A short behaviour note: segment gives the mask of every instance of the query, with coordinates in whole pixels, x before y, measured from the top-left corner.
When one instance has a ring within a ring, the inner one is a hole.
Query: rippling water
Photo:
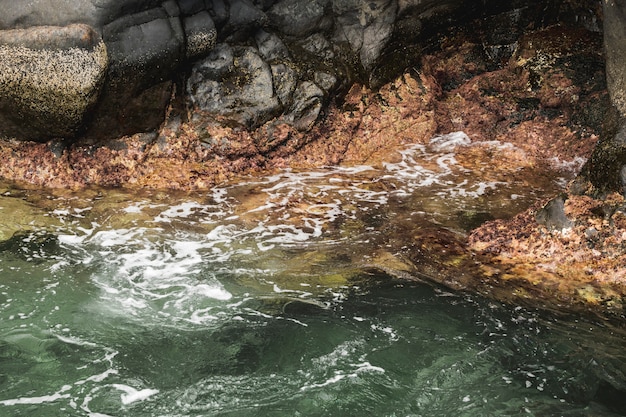
[[[198,416],[613,416],[626,414],[626,358],[623,329],[578,317],[561,317],[452,293],[438,287],[395,279],[382,267],[420,228],[436,226],[461,233],[480,219],[511,214],[563,186],[568,174],[546,178],[505,181],[489,172],[477,177],[476,166],[463,165],[460,151],[481,145],[489,154],[509,145],[497,143],[475,145],[461,132],[433,139],[429,145],[409,147],[397,160],[378,167],[329,168],[311,172],[286,171],[193,195],[89,189],[80,193],[28,191],[7,185],[0,202],[3,233],[14,235],[0,244],[0,416]]]

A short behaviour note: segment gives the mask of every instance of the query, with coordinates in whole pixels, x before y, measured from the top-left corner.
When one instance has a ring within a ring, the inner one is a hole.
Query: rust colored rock
[[[488,223],[474,231],[469,238],[470,247],[477,255],[477,259],[490,266],[482,270],[501,288],[508,280],[515,279],[517,283],[509,299],[514,302],[517,297],[526,304],[525,298],[532,297],[556,309],[559,305],[576,306],[582,310],[610,313],[618,316],[623,313],[626,290],[626,255],[623,250],[626,243],[625,212],[615,209],[624,206],[624,198],[620,195],[614,194],[603,203],[586,196],[569,196],[564,205],[565,215],[572,220],[572,226],[561,229],[552,229],[537,223],[535,215],[543,206],[538,205],[508,221],[502,220]]]
[[[515,159],[526,164],[548,159],[569,160],[587,158],[597,139],[597,126],[586,119],[574,120],[587,107],[601,108],[606,91],[600,82],[579,84],[581,77],[567,60],[531,70],[528,63],[536,59],[537,52],[555,49],[553,37],[561,38],[562,57],[584,56],[586,61],[603,60],[599,52],[601,39],[588,40],[584,49],[570,40],[569,29],[563,27],[561,36],[553,28],[544,48],[536,40],[528,50],[522,48],[506,65],[491,70],[479,52],[481,46],[464,40],[462,33],[457,40],[448,39],[451,46],[424,56],[418,70],[413,69],[374,91],[356,83],[340,101],[333,103],[326,109],[325,118],[305,134],[281,120],[272,120],[253,130],[221,123],[219,118],[194,109],[186,122],[174,112],[158,134],[142,134],[121,138],[108,148],[73,145],[66,148],[54,141],[44,146],[5,141],[0,151],[9,163],[0,167],[0,175],[8,179],[25,180],[41,185],[56,187],[96,184],[127,185],[189,189],[210,186],[237,175],[287,167],[313,167],[338,164],[376,164],[393,157],[394,150],[411,143],[424,143],[437,134],[463,130],[475,141],[493,141],[510,142],[524,151],[526,155],[509,154],[508,161]],[[563,85],[576,85],[578,100],[574,106],[566,99],[552,105],[543,98],[546,94],[556,96]],[[25,174],[33,160],[37,160],[38,174]],[[540,78],[533,82],[532,71]]]

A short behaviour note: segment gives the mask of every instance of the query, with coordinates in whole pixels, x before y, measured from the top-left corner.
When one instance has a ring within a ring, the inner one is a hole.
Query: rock
[[[292,123],[297,130],[304,131],[309,130],[317,120],[323,107],[325,94],[323,90],[318,86],[312,82],[308,81],[304,81],[298,85],[294,93],[293,105],[287,114],[286,119]]]
[[[281,63],[271,65],[272,78],[275,91],[280,103],[283,108],[287,108],[292,102],[292,96],[297,84],[298,80],[296,72],[289,64]]]
[[[545,226],[550,230],[556,230],[561,231],[572,227],[573,223],[565,214],[565,196],[558,196],[550,201],[538,211],[536,218],[537,222]]]
[[[1,0],[0,5],[3,11],[0,17],[0,29],[22,29],[39,26],[65,26],[73,22],[82,22],[93,27],[99,27],[119,17],[123,3],[114,1],[64,0],[54,0],[31,2],[17,2],[9,0]],[[126,4],[127,10],[132,13],[137,7],[137,0]]]
[[[330,94],[337,85],[339,80],[331,73],[321,71],[315,72],[313,79],[316,85],[320,87],[326,94]]]
[[[619,192],[626,195],[626,180],[624,173],[626,166],[626,116],[617,114],[616,109],[614,114],[607,117],[615,119],[607,122],[609,126],[605,128],[603,133],[591,156],[583,167],[579,176],[573,186],[571,190],[577,194],[588,194],[601,199],[612,192]]]
[[[274,5],[267,14],[271,22],[272,27],[286,35],[299,38],[306,37],[318,31],[323,27],[329,25],[324,21],[327,17],[326,10],[331,0],[314,0],[310,1],[292,0],[283,0]]]
[[[202,78],[212,80],[218,80],[226,77],[228,73],[234,71],[234,55],[233,48],[227,44],[218,44],[205,59],[199,62],[194,66],[192,74],[189,81],[192,82],[195,72],[201,74]]]
[[[63,27],[43,26],[28,29],[0,31],[0,132],[5,135],[25,139],[44,141],[54,137],[72,137],[82,125],[85,115],[97,102],[109,64],[106,47],[100,36],[89,26],[76,24]]]
[[[206,55],[215,45],[217,40],[217,32],[212,19],[207,11],[202,11],[191,16],[187,17],[183,20],[183,25],[186,41],[186,59],[192,60]]]
[[[235,125],[240,125],[250,128],[259,126],[279,114],[281,107],[278,99],[274,93],[272,72],[268,64],[261,59],[257,49],[250,47],[232,48],[226,44],[222,44],[204,60],[195,65],[187,83],[187,89],[192,103],[200,109]]]
[[[11,188],[4,185],[0,185],[0,250],[7,250],[13,236],[17,236],[27,234],[31,234],[41,236],[46,236],[61,224],[58,218],[49,215],[49,211],[38,207],[26,198],[23,191]],[[41,242],[33,241],[36,247]],[[15,239],[14,242],[21,242],[21,239]]]
[[[604,41],[606,53],[606,73],[608,88],[613,102],[622,115],[626,115],[626,67],[624,64],[626,61],[626,44],[623,39],[626,39],[626,2],[618,0],[603,3],[604,9]]]
[[[329,63],[333,61],[336,57],[333,45],[322,33],[316,33],[299,41],[298,42],[298,47],[310,54],[318,58],[317,64]]]
[[[185,54],[185,34],[178,16],[169,14],[177,11],[168,11],[163,8],[156,8],[120,18],[103,27],[103,37],[109,53],[110,63],[106,88],[93,117],[87,136],[91,141],[98,141],[156,128],[162,121],[164,112],[171,95],[172,75],[181,63]]]
[[[606,72],[607,86],[613,107],[612,112],[608,112],[604,119],[604,127],[602,135],[593,153],[583,168],[572,189],[577,194],[589,194],[595,197],[602,198],[613,192],[619,192],[626,196],[626,178],[624,174],[626,167],[626,65],[626,45],[624,41],[626,37],[626,3],[622,0],[603,2],[604,12],[604,44],[606,52]]]
[[[288,107],[292,100],[292,95],[298,81],[298,76],[295,63],[291,59],[289,51],[280,38],[274,34],[259,30],[256,35],[255,39],[260,56],[270,65],[274,90],[283,109]]]
[[[224,0],[213,0],[211,1],[206,1],[206,7],[208,11],[218,30],[224,27],[229,17],[229,12]]]
[[[225,36],[230,41],[244,41],[259,28],[263,27],[268,24],[269,20],[265,13],[254,5],[250,0],[230,0],[229,18],[223,30]]]
[[[370,71],[391,36],[397,11],[397,2],[390,0],[377,0],[373,1],[359,0],[334,0],[333,5],[333,10],[336,16],[338,26],[335,31],[335,39],[339,42],[347,42],[355,55],[359,58],[361,65],[365,71]]]
[[[291,59],[289,51],[278,35],[262,30],[258,30],[254,37],[255,42],[260,55],[264,60],[270,63],[291,61]]]
[[[125,77],[137,78],[132,82],[138,86],[152,85],[157,81],[163,81],[179,64],[184,48],[185,35],[180,21],[177,16],[170,15],[165,9],[157,8],[143,12],[123,17],[103,27],[103,37],[106,43],[111,59],[111,73],[115,79],[114,82],[127,84]]]

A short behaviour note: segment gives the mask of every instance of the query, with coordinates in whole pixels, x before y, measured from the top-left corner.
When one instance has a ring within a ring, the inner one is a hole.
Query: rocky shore
[[[479,221],[465,234],[436,230],[398,246],[398,258],[411,264],[420,277],[457,290],[476,292],[508,302],[569,311],[588,311],[623,318],[626,292],[626,204],[618,186],[600,186],[596,168],[599,149],[611,149],[620,118],[607,89],[601,4],[592,2],[593,9],[574,18],[569,13],[589,5],[562,1],[553,20],[538,23],[533,4],[471,19],[442,28],[425,18],[421,21],[430,34],[417,44],[402,43],[418,6],[386,1],[359,18],[334,3],[333,22],[328,21],[329,2],[316,1],[306,10],[296,9],[302,21],[292,21],[287,3],[302,7],[296,0],[260,7],[263,13],[255,14],[246,0],[230,3],[231,20],[221,19],[216,1],[209,10],[182,7],[158,18],[186,21],[180,49],[197,63],[187,67],[175,56],[168,65],[167,74],[181,70],[185,77],[138,86],[132,91],[118,84],[108,88],[101,71],[107,71],[107,80],[132,68],[111,46],[110,39],[119,39],[118,47],[131,38],[96,34],[83,48],[85,59],[95,61],[88,83],[95,92],[61,115],[72,134],[64,137],[62,131],[31,137],[45,130],[45,121],[20,138],[18,128],[0,142],[0,178],[45,187],[79,187],[91,186],[201,190],[251,175],[259,175],[285,168],[312,168],[330,165],[379,165],[397,160],[399,151],[411,144],[426,144],[435,136],[461,130],[475,143],[499,142],[513,145],[487,160],[470,149],[458,154],[484,180],[524,182],[526,175],[550,178],[565,169],[582,174],[558,195],[545,198],[514,218]],[[161,123],[152,128],[133,122],[107,132],[105,127],[119,116],[104,107],[116,107],[123,89],[126,113],[148,101],[162,107]],[[293,58],[295,49],[319,58],[316,67]],[[338,48],[336,26],[343,28],[348,49]],[[95,111],[92,125],[84,126],[80,111]],[[14,54],[18,40],[31,37],[13,32],[10,45]],[[385,32],[391,16],[401,16],[395,23],[396,32]],[[108,62],[100,60],[103,40],[108,43]],[[234,10],[249,19],[234,25]],[[201,25],[203,13],[209,13],[213,23]],[[78,37],[62,33],[73,46]],[[449,6],[448,16],[457,16],[455,6]],[[7,126],[21,126],[13,117]],[[106,139],[93,131],[112,133]],[[323,34],[334,33],[333,44]],[[14,99],[5,95],[0,104]],[[354,68],[343,64],[357,60]]]

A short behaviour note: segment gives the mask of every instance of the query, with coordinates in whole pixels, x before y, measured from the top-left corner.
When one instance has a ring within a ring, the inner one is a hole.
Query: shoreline
[[[601,39],[589,40],[584,49],[576,36],[563,36],[559,50],[554,52],[554,40],[542,50],[540,32],[530,36],[506,65],[491,71],[471,52],[480,46],[464,42],[423,57],[420,71],[411,70],[375,91],[356,84],[341,99],[328,105],[324,118],[304,133],[281,121],[271,121],[252,132],[238,127],[227,127],[198,110],[190,109],[184,114],[173,109],[159,132],[139,134],[112,141],[107,147],[79,144],[67,146],[61,142],[35,143],[6,140],[0,142],[1,177],[9,181],[25,182],[39,187],[74,188],[93,186],[197,191],[235,180],[239,176],[256,176],[286,168],[308,169],[326,166],[368,164],[377,166],[397,159],[396,152],[411,144],[427,144],[432,137],[462,130],[476,143],[510,143],[515,147],[492,155],[491,163],[470,150],[458,157],[481,173],[489,163],[488,179],[523,181],[528,172],[549,177],[560,169],[579,170],[583,162],[589,157],[601,133],[601,120],[610,102],[602,81],[582,82],[591,75],[574,72],[569,64],[583,60],[600,59]],[[425,268],[435,282],[454,289],[474,291],[508,303],[532,301],[575,310],[580,309],[623,318],[626,286],[626,211],[623,197],[614,195],[602,201],[564,191],[561,204],[539,223],[536,216],[554,195],[508,220],[493,220],[476,226],[464,239],[433,233],[428,241],[417,235],[404,255],[411,266]],[[549,55],[560,57],[549,67],[537,63]],[[567,28],[550,28],[552,40],[559,29],[570,34]],[[466,273],[453,276],[464,268]]]

